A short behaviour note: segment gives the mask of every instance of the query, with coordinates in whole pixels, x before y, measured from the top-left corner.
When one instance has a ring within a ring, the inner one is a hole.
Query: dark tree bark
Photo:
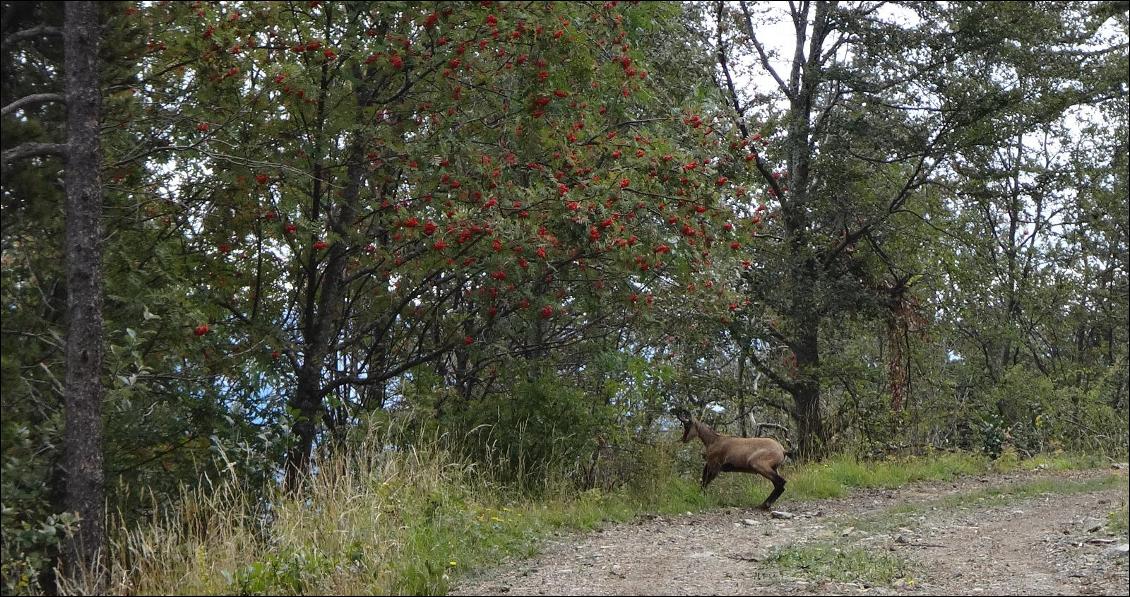
[[[89,574],[96,576],[83,579],[86,588],[97,587],[101,569],[101,554],[104,543],[104,484],[101,406],[102,332],[101,224],[102,198],[100,182],[100,102],[98,56],[100,38],[97,2],[67,2],[65,9],[65,85],[67,102],[66,220],[65,247],[68,296],[67,305],[64,459],[66,510],[80,516],[78,530],[63,546],[62,561],[65,574],[72,579]]]
[[[298,490],[303,477],[308,473],[319,421],[325,414],[324,397],[329,390],[324,387],[322,382],[327,359],[333,351],[339,332],[342,307],[347,285],[345,270],[348,248],[348,226],[356,217],[360,183],[363,176],[361,142],[355,141],[350,152],[346,186],[337,212],[330,215],[330,226],[342,238],[331,245],[321,277],[320,293],[305,314],[306,342],[304,360],[298,372],[296,390],[290,404],[296,416],[292,431],[292,443],[287,455],[284,485],[290,491]],[[310,286],[309,292],[312,297],[315,291],[314,286]]]

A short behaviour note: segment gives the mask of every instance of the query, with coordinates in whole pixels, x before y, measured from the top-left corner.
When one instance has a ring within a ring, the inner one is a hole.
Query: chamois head
[[[689,420],[684,423],[684,433],[681,439],[682,443],[686,443],[695,438],[699,436],[698,435],[696,428]]]
[[[697,428],[694,424],[693,419],[687,412],[681,409],[675,409],[673,413],[679,421],[683,423],[684,427],[684,433],[681,440],[683,443],[687,443],[692,439],[698,437]]]

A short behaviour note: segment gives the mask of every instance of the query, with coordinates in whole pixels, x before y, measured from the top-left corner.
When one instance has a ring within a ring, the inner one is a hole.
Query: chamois
[[[775,439],[762,437],[748,438],[732,437],[717,433],[712,428],[692,417],[682,413],[675,414],[684,425],[684,433],[681,441],[685,443],[698,436],[706,448],[705,461],[702,476],[702,489],[705,490],[710,483],[719,473],[733,471],[759,474],[773,483],[773,490],[759,508],[767,511],[785,489],[786,480],[778,474],[777,470],[784,460],[786,455],[784,448]]]

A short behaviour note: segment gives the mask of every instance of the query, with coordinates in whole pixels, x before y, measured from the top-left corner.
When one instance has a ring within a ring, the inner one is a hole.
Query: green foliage
[[[579,480],[581,464],[591,456],[598,436],[613,427],[616,411],[606,400],[564,383],[555,374],[543,373],[539,378],[515,383],[511,394],[495,394],[485,397],[469,408],[453,413],[438,422],[463,438],[463,449],[477,460],[496,468],[504,480],[516,482],[522,488],[533,488],[561,480]]]
[[[986,469],[1073,466],[1126,457],[1130,414],[1127,323],[1128,131],[1125,11],[1110,3],[918,3],[864,15],[851,3],[812,5],[840,50],[810,68],[812,103],[788,101],[776,87],[741,87],[762,69],[750,38],[780,5],[755,11],[750,32],[738,5],[699,3],[124,3],[104,3],[105,405],[108,508],[127,529],[183,506],[224,511],[198,493],[231,474],[242,496],[224,505],[247,516],[230,523],[218,516],[192,522],[233,532],[227,537],[156,535],[128,560],[149,562],[156,544],[175,546],[161,582],[129,591],[281,592],[340,591],[436,592],[481,554],[521,553],[543,526],[593,526],[644,508],[667,512],[757,502],[769,489],[758,477],[726,475],[704,495],[697,487],[700,451],[663,442],[672,405],[707,413],[727,434],[753,433],[752,422],[785,423],[794,450],[813,439],[836,458],[788,466],[786,499],[815,499]],[[61,508],[62,334],[66,313],[59,159],[49,157],[4,164],[0,268],[4,591],[42,591],[60,538],[75,523]],[[368,455],[403,474],[422,461],[434,477],[397,480],[363,462],[350,488],[373,508],[338,503],[340,520],[272,493],[289,449],[354,450],[379,433],[389,445]],[[0,53],[3,105],[29,94],[59,92],[61,45],[43,35],[5,45]],[[3,148],[63,140],[65,105],[49,101],[5,114]],[[4,2],[5,33],[62,22],[61,4]],[[726,89],[718,50],[728,51],[739,88]],[[814,391],[816,408],[798,408],[802,385]],[[523,523],[500,513],[516,503],[527,510]],[[372,551],[368,531],[395,544]],[[556,502],[538,511],[531,494]],[[198,587],[168,581],[194,575]]]
[[[230,593],[242,595],[262,595],[277,594],[300,595],[305,593],[308,587],[314,586],[334,569],[334,563],[316,551],[315,546],[309,554],[301,551],[287,553],[273,554],[265,560],[254,562],[236,571],[231,579]]]

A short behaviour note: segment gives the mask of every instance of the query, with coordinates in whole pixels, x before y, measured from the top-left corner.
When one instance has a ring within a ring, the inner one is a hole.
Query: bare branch
[[[67,144],[55,143],[45,143],[27,142],[19,145],[11,149],[3,151],[0,163],[5,167],[12,162],[32,157],[45,156],[61,156],[65,155]]]
[[[0,109],[0,116],[5,116],[22,108],[29,105],[52,102],[56,102],[65,103],[66,100],[64,94],[54,93],[40,93],[26,96],[14,101]]]
[[[767,53],[764,48],[755,35],[752,21],[752,17],[745,2],[743,0],[740,5],[745,17],[746,33],[755,47],[757,51],[763,66],[778,84],[779,88],[790,101],[794,101],[794,95],[788,86],[772,66],[769,62]]]
[[[40,25],[24,30],[18,31],[7,36],[0,43],[0,50],[6,50],[12,45],[21,41],[34,38],[40,36],[46,36],[48,35],[61,37],[63,31],[56,27],[44,25]]]
[[[798,386],[796,383],[788,381],[771,368],[771,367],[756,355],[755,351],[750,350],[747,354],[750,360],[757,370],[764,374],[776,385],[783,390],[791,394],[796,392]]]
[[[730,74],[726,49],[724,44],[719,23],[718,37],[718,59],[726,77],[726,89],[732,101],[736,116],[735,121],[744,138],[750,139],[750,134],[744,116],[744,111],[740,106],[736,86]],[[784,192],[777,179],[773,177],[772,173],[758,154],[754,151],[754,162],[759,172],[778,198],[782,198]],[[752,23],[747,10],[743,1],[742,6],[746,13],[750,35],[752,39]],[[792,100],[792,96],[774,72],[774,76],[782,86],[782,91]],[[721,3],[718,7],[718,19],[720,23],[722,15]],[[772,72],[771,68],[766,61],[765,66]],[[715,76],[715,83],[720,86]]]
[[[738,125],[744,137],[748,138],[749,134],[744,121],[744,114],[745,110],[741,107],[739,99],[736,94],[736,87],[733,80],[728,63],[726,48],[723,35],[723,4],[720,0],[716,5],[717,10],[716,21],[717,51],[719,63],[724,74],[731,101],[738,118]]]
[[[810,7],[809,2],[803,1],[798,11],[790,1],[790,10],[793,20],[795,32],[795,48],[789,84],[799,100],[801,89],[801,83],[802,75],[807,65],[807,61],[804,51],[804,46],[807,40],[808,15]]]

